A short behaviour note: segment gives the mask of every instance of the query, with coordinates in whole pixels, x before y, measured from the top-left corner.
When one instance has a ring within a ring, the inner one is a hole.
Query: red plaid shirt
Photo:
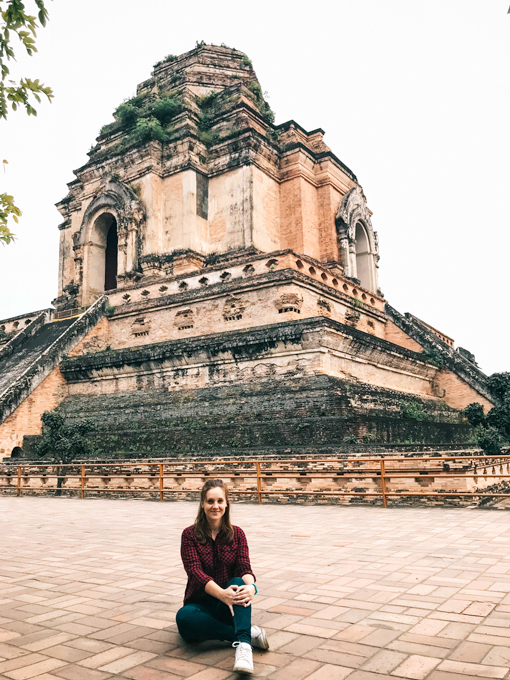
[[[212,580],[224,589],[232,578],[250,574],[255,578],[250,563],[248,546],[245,534],[241,528],[234,526],[234,537],[231,545],[219,543],[215,541],[203,545],[195,538],[194,525],[183,530],[181,542],[181,556],[188,579],[184,599],[184,604],[198,600],[205,595],[205,585]]]

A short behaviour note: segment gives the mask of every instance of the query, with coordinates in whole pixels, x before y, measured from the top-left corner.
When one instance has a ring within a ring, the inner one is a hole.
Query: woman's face
[[[221,488],[217,487],[208,490],[205,501],[202,506],[208,520],[214,522],[215,522],[222,518],[226,509],[226,500],[224,490]]]

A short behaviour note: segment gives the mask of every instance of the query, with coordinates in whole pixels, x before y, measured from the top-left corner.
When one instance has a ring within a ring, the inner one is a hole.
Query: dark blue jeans
[[[228,606],[216,598],[206,595],[200,602],[186,604],[177,612],[176,621],[180,635],[188,642],[202,642],[208,640],[220,640],[232,642],[237,641],[251,643],[251,606],[246,607],[237,605],[233,605],[234,613],[233,618]],[[235,585],[244,585],[242,578],[236,577],[229,581],[228,586]]]

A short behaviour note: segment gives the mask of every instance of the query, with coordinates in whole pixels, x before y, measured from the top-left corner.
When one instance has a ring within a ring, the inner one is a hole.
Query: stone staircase
[[[16,409],[49,374],[78,342],[94,327],[104,314],[107,298],[104,296],[98,299],[82,316],[53,322],[46,313],[42,313],[25,329],[15,336],[0,349],[0,425]]]

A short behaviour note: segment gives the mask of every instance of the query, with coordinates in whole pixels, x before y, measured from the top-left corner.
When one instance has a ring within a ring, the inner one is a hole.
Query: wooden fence
[[[177,498],[196,494],[207,479],[218,477],[228,482],[233,494],[252,496],[259,504],[275,495],[280,499],[296,499],[303,496],[308,500],[317,497],[348,497],[381,498],[383,507],[388,507],[388,499],[399,497],[450,498],[510,498],[510,493],[493,492],[484,488],[510,479],[510,455],[491,456],[469,455],[463,454],[455,456],[399,456],[287,460],[198,461],[166,460],[134,462],[104,463],[92,461],[64,465],[39,463],[33,461],[16,465],[11,463],[0,467],[0,492],[20,496],[27,493],[36,494],[60,490],[66,494],[77,493],[82,499],[88,494],[116,493],[154,495],[162,501],[167,497]]]

